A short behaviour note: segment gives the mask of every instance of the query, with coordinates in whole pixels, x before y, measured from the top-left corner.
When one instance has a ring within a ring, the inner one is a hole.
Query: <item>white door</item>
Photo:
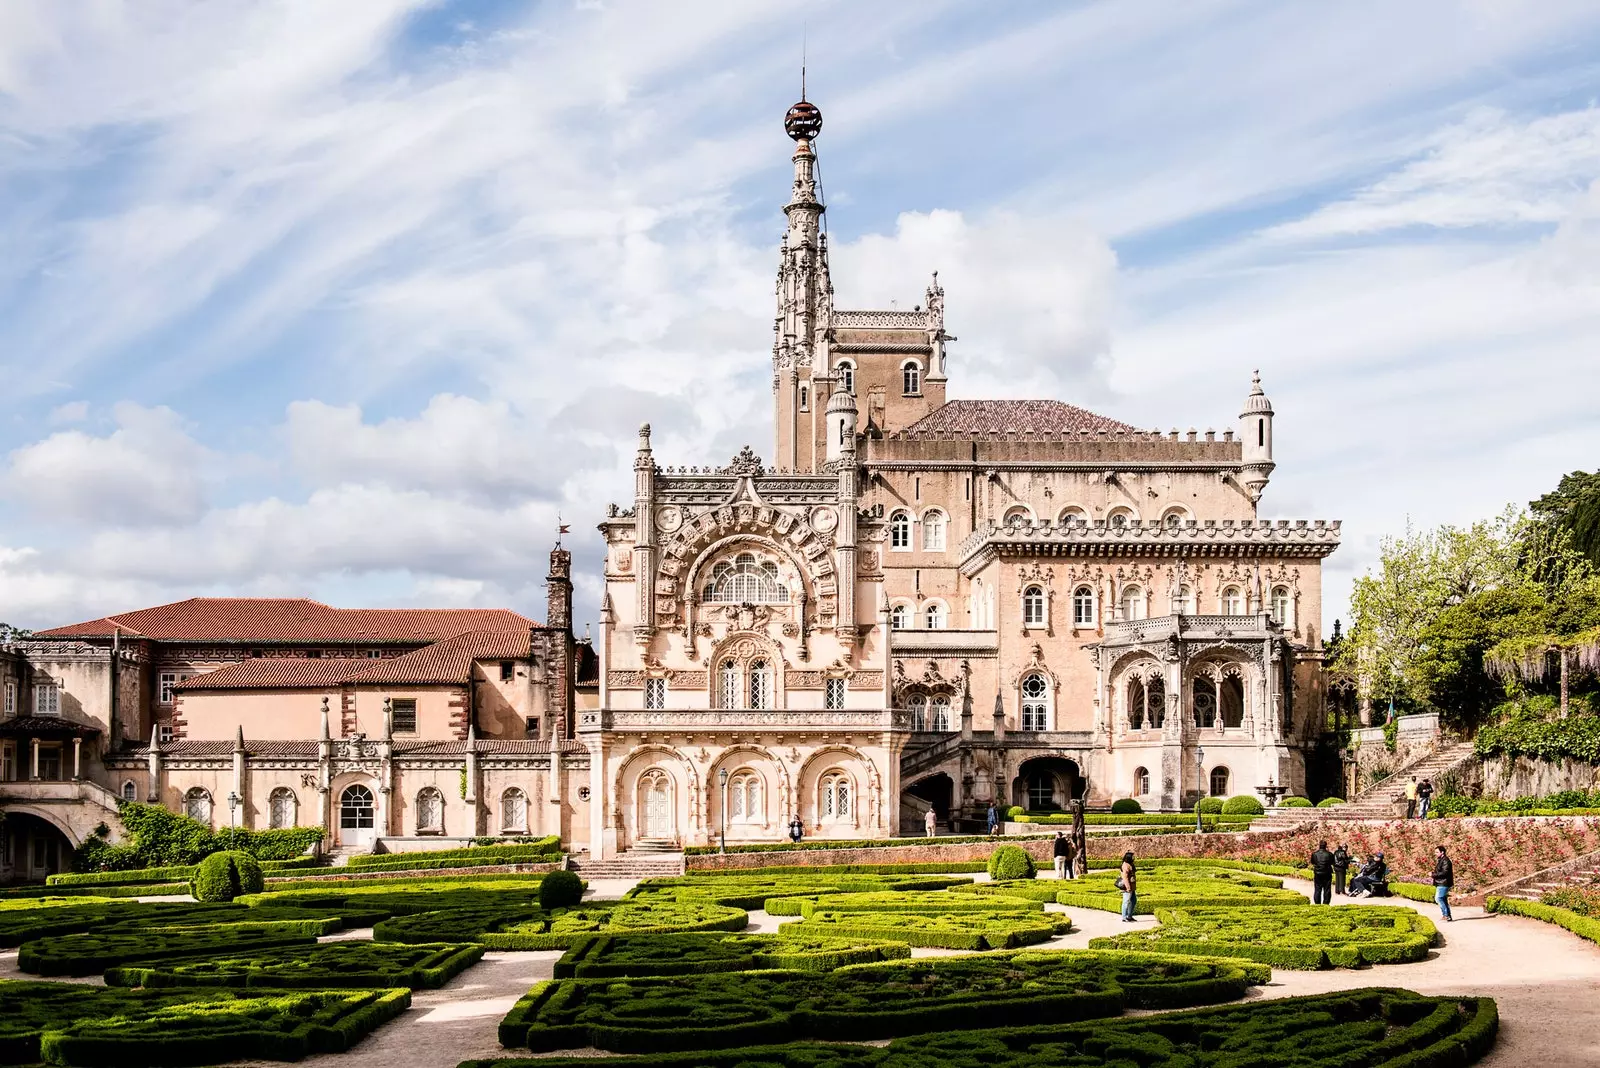
[[[375,829],[374,796],[369,788],[356,783],[346,788],[340,796],[339,819],[339,843],[345,847],[368,848],[373,844]]]
[[[669,839],[673,837],[672,818],[669,786],[665,775],[657,774],[648,777],[643,781],[645,817],[644,837],[651,839]]]

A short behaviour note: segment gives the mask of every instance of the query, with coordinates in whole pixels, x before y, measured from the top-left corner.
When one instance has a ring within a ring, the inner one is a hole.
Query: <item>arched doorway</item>
[[[638,811],[638,824],[642,838],[652,840],[675,840],[671,780],[665,771],[657,768],[648,771],[640,778],[637,789]]]
[[[29,813],[10,810],[0,825],[0,881],[43,882],[48,875],[70,870],[74,846],[65,833],[47,820]]]
[[[903,798],[917,800],[902,804],[902,834],[921,835],[925,833],[924,816],[926,806],[922,802],[932,806],[939,825],[951,826],[952,831],[954,784],[949,774],[940,772],[918,780],[904,789]]]
[[[375,834],[375,801],[373,793],[367,786],[357,783],[346,787],[339,796],[339,838],[341,846],[363,848],[372,846]]]
[[[1030,811],[1062,811],[1067,809],[1070,801],[1082,797],[1084,787],[1080,770],[1075,761],[1061,757],[1050,756],[1033,758],[1022,763],[1013,782],[1012,803]]]

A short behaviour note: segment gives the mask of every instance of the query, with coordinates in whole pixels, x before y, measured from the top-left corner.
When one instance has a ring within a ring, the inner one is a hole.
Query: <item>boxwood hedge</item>
[[[243,907],[220,904],[105,901],[87,900],[42,908],[0,910],[0,947],[13,947],[36,938],[129,925],[164,926],[193,922],[199,923],[215,921],[231,913],[243,913]]]
[[[98,973],[111,966],[134,961],[160,960],[221,952],[239,952],[293,945],[315,944],[319,931],[309,930],[304,922],[246,923],[174,928],[127,928],[49,936],[24,943],[19,950],[17,965],[22,972],[48,976],[82,976]]]
[[[831,893],[865,893],[869,892],[935,890],[967,884],[969,880],[957,877],[890,875],[862,875],[835,872],[829,869],[814,869],[809,873],[794,875],[737,875],[668,877],[645,880],[625,895],[625,899],[642,899],[656,894],[682,898],[694,896],[745,910],[760,910],[775,898],[793,898]]]
[[[924,959],[852,966],[821,974],[786,971],[759,971],[629,980],[569,979],[540,983],[513,1007],[500,1026],[501,1044],[542,1051],[587,1046],[616,1051],[702,1050],[792,1037],[826,1037],[860,1041],[931,1031],[1018,1024],[1044,1018],[1063,1020],[1113,1017],[1127,1007],[1166,1008],[1218,1002],[1243,996],[1252,975],[1227,961],[1174,967],[1174,960],[1142,955],[1070,951]]]
[[[1474,1063],[1492,1047],[1498,1028],[1497,1006],[1491,998],[1424,997],[1404,990],[1370,989],[1122,1019],[940,1033],[896,1038],[886,1046],[807,1043],[651,1055],[650,1068],[948,1068],[1080,1068],[1091,1065],[1137,1065],[1141,1068],[1194,1068],[1198,1065],[1292,1065],[1296,1068],[1456,1068]],[[638,1068],[642,1061],[628,1057],[467,1060],[459,1068]]]
[[[178,1066],[203,1065],[243,1059],[298,1060],[310,1054],[343,1052],[410,1005],[410,990],[272,992],[259,994],[221,990],[187,991],[104,988],[75,983],[0,981],[0,1063],[44,1063],[95,1068],[138,1068],[149,1065]]]
[[[384,879],[368,881],[355,880],[302,884],[291,889],[270,889],[265,893],[241,897],[238,902],[254,907],[286,906],[334,909],[357,907],[400,915],[456,908],[536,906],[539,879],[504,877],[468,882],[455,877],[448,880]]]
[[[740,931],[748,924],[748,912],[704,900],[642,900],[585,904],[572,908],[546,911],[535,908],[462,908],[402,916],[378,923],[373,930],[375,940],[411,943],[452,941],[479,943],[493,949],[518,950],[568,949],[581,938],[598,934],[683,932],[690,931]]]
[[[56,874],[48,876],[46,882],[49,887],[84,886],[136,886],[142,884],[188,882],[194,877],[199,865],[182,865],[127,870]],[[313,856],[302,856],[284,860],[271,860],[257,861],[264,874],[316,867],[323,861]]]
[[[352,940],[210,955],[200,958],[111,967],[104,972],[107,986],[146,987],[241,987],[295,989],[360,988],[438,988],[482,958],[485,947],[474,944],[434,944],[408,945]]]
[[[1280,908],[1310,904],[1309,899],[1296,891],[1209,878],[1160,878],[1147,876],[1141,873],[1137,883],[1136,914],[1151,915],[1163,908],[1217,906],[1236,908]],[[1110,878],[1093,877],[1068,883],[1058,883],[1057,902],[1066,906],[1093,908],[1104,911],[1121,911],[1123,894],[1115,888]]]
[[[1486,908],[1489,912],[1523,916],[1558,925],[1586,940],[1600,944],[1600,918],[1590,917],[1561,907],[1515,899],[1492,896],[1486,899]]]
[[[897,913],[935,916],[971,913],[1044,913],[1043,902],[1026,897],[997,894],[978,895],[956,895],[946,891],[908,891],[901,892],[825,894],[812,897],[770,899],[766,905],[770,915],[809,916],[819,911],[859,913]]]
[[[553,854],[558,861],[561,853],[559,836],[549,836],[527,842],[437,850],[359,855],[349,857],[348,866],[352,869],[381,869],[393,866],[415,866],[418,862],[467,861],[470,867],[473,863],[498,864],[522,862],[523,857],[543,857]]]
[[[899,942],[821,938],[782,937],[768,934],[681,933],[656,935],[598,936],[578,940],[554,966],[555,978],[604,978],[706,974],[715,972],[780,969],[806,971],[829,971],[846,965],[910,958],[909,945]]]
[[[1000,911],[934,915],[872,912],[868,913],[815,911],[804,919],[782,925],[779,934],[786,937],[840,937],[861,939],[903,941],[913,946],[971,950],[1005,949],[1040,943],[1071,930],[1070,919],[1061,913],[1030,914]]]
[[[1166,953],[1241,957],[1279,967],[1311,970],[1332,967],[1358,967],[1368,964],[1414,962],[1425,958],[1437,935],[1433,923],[1409,908],[1349,905],[1333,907],[1246,910],[1203,908],[1157,910],[1160,926],[1091,940],[1090,947]]]

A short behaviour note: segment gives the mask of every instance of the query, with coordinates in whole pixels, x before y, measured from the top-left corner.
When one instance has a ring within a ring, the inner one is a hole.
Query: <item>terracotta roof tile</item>
[[[339,658],[255,657],[180,682],[176,688],[183,691],[208,691],[224,689],[317,689],[349,684],[467,684],[474,661],[485,660],[525,659],[531,654],[528,633],[521,631],[470,631],[392,658]]]
[[[258,657],[244,660],[191,678],[177,684],[178,691],[201,691],[225,689],[313,689],[337,686],[351,675],[367,667],[372,661],[354,658]]]
[[[512,611],[500,609],[340,609],[309,599],[219,598],[196,598],[38,632],[35,638],[108,636],[118,629],[126,635],[173,641],[309,642],[377,643],[390,642],[436,642],[467,631],[526,631],[538,623]]]
[[[1054,433],[1107,430],[1111,432],[1136,430],[1132,426],[1063,402],[1052,400],[954,400],[941,406],[907,428],[907,432],[927,432],[964,435],[982,435],[1015,432]]]
[[[314,740],[255,740],[245,739],[244,746],[246,753],[253,756],[284,756],[317,757],[319,744]],[[162,753],[168,755],[199,756],[230,756],[235,750],[236,741],[232,740],[195,740],[182,739],[163,743],[158,747]]]

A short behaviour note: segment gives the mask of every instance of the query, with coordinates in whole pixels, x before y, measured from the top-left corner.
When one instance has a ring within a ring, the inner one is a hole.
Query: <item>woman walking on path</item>
[[[1453,865],[1443,845],[1438,845],[1437,850],[1436,862],[1433,874],[1433,882],[1435,889],[1435,899],[1440,909],[1442,918],[1447,922],[1453,921],[1448,899],[1450,891],[1453,886]]]
[[[1133,851],[1126,851],[1123,856],[1117,886],[1123,891],[1122,922],[1135,922],[1134,916],[1137,905],[1137,878]]]

